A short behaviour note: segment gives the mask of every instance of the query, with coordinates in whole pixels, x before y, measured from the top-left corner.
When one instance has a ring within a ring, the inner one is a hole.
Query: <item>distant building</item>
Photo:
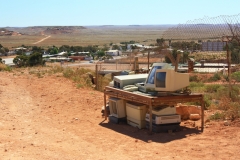
[[[156,46],[148,46],[140,44],[128,44],[127,46],[127,50],[132,50],[132,46],[134,46],[140,49],[141,50],[148,49],[152,49],[158,47]]]
[[[202,42],[202,51],[223,51],[224,48],[226,44],[226,42],[219,42],[217,41],[213,42],[210,41],[206,42]]]
[[[118,50],[108,50],[110,51],[106,51],[106,55],[115,56],[121,56],[122,54],[122,52]]]
[[[15,48],[15,50],[26,50],[28,48],[21,47],[17,47],[19,48]]]
[[[63,52],[65,51],[58,53],[58,56],[62,56],[66,54],[67,54],[67,52]]]

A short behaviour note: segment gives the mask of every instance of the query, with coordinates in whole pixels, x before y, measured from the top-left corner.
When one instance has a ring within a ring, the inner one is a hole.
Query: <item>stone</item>
[[[231,125],[230,124],[230,122],[226,120],[225,122],[224,120],[224,125],[227,126]]]
[[[189,107],[188,105],[188,110],[189,114],[197,114],[201,115],[201,106],[190,105]]]
[[[189,115],[188,106],[186,105],[179,105],[181,106],[176,106],[176,113],[180,115],[181,115],[181,119],[184,120],[185,120],[189,119]]]
[[[201,117],[199,114],[190,114],[189,119],[195,121],[199,120]]]

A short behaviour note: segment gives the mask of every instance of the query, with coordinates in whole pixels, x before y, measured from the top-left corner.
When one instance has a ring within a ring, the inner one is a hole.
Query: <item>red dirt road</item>
[[[203,133],[192,127],[193,121],[181,122],[185,126],[182,130],[172,134],[166,133],[156,133],[150,136],[145,128],[140,130],[125,124],[113,124],[107,121],[100,123],[104,120],[100,112],[103,105],[103,93],[89,89],[77,89],[74,83],[60,76],[46,76],[42,78],[19,72],[15,73],[11,72],[0,72],[0,155],[0,159],[7,160],[31,160],[36,159],[47,160],[70,159],[68,160],[95,159],[115,159],[128,160],[147,159],[178,160],[207,159],[218,159],[235,160],[240,158],[240,121],[232,122],[230,126],[224,126],[222,122],[209,122]],[[195,124],[199,125],[200,121]]]

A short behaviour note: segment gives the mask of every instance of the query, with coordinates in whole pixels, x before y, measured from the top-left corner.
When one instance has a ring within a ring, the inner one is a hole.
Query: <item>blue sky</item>
[[[52,25],[71,26],[106,25],[147,25],[170,24],[183,24],[190,20],[200,19],[206,16],[210,17],[214,17],[222,15],[235,15],[240,13],[240,0],[0,0],[1,9],[0,10],[0,27],[4,27],[8,26],[13,27],[40,26],[54,26]]]

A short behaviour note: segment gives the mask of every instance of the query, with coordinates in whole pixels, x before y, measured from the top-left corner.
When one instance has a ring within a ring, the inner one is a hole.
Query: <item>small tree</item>
[[[14,64],[19,67],[31,66],[38,65],[43,65],[44,63],[44,61],[42,59],[42,54],[37,52],[34,53],[29,56],[25,55],[20,55],[16,56],[13,60]]]
[[[13,60],[13,62],[16,66],[20,67],[27,66],[28,57],[25,55],[20,55],[16,56]]]
[[[105,56],[105,52],[101,50],[97,52],[98,59],[100,57],[101,57]]]
[[[161,38],[162,39],[157,39],[156,41],[159,47],[160,46],[164,46],[165,39]]]
[[[114,50],[119,50],[119,46],[117,45],[113,45],[112,48]]]
[[[32,54],[28,57],[27,65],[29,66],[32,66],[40,64],[42,64],[42,54],[37,52]]]

